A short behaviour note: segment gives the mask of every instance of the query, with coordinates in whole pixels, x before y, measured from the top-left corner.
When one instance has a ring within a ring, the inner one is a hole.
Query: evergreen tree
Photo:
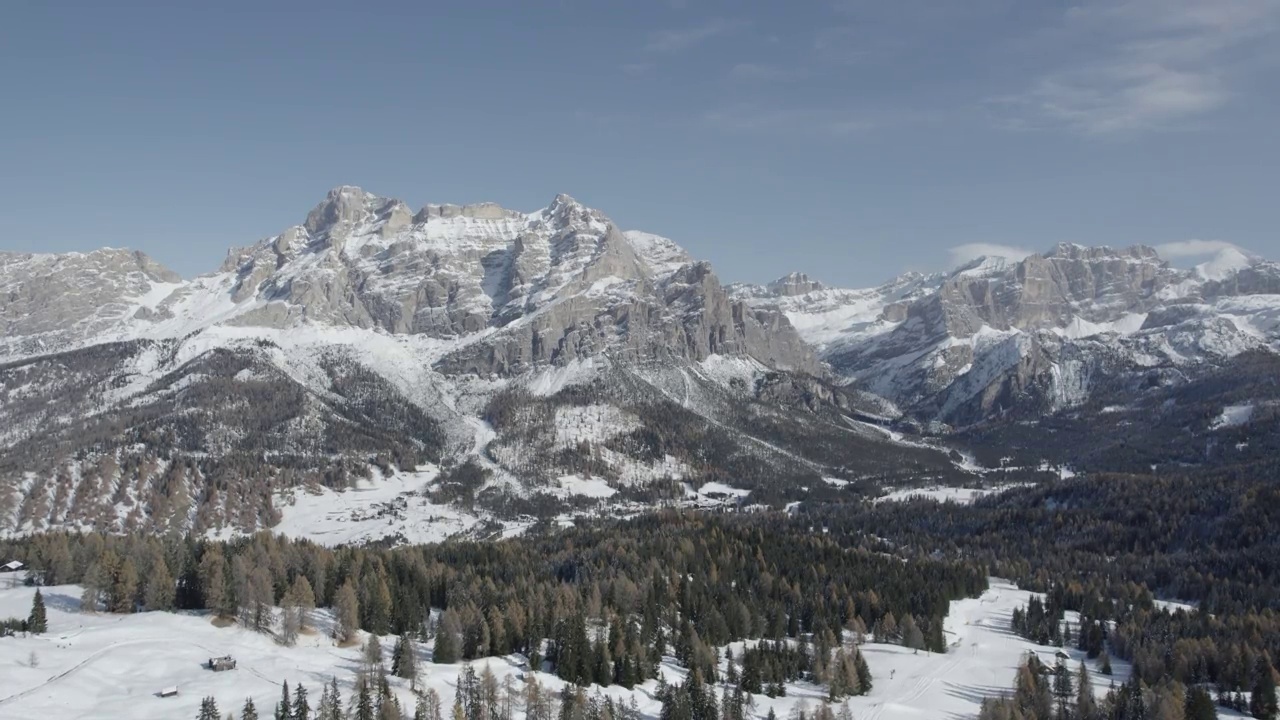
[[[393,662],[392,673],[397,677],[414,680],[417,674],[417,648],[411,636],[402,634],[397,640],[393,654]]]
[[[291,720],[310,720],[310,708],[308,700],[308,695],[305,687],[299,684],[295,691],[293,703],[292,707]]]
[[[439,695],[433,687],[418,697],[414,716],[414,720],[443,720],[441,713],[442,713],[441,700]]]
[[[1091,677],[1087,667],[1084,662],[1080,662],[1076,683],[1076,715],[1079,720],[1094,720],[1098,714]]]
[[[450,664],[457,662],[460,656],[459,633],[459,626],[456,615],[451,608],[442,613],[437,629],[432,656],[433,663]]]
[[[356,691],[352,699],[352,706],[350,716],[351,720],[376,720],[376,710],[369,679],[367,675],[362,675],[358,677]]]
[[[27,621],[27,631],[34,634],[40,634],[47,631],[47,618],[46,609],[41,590],[37,588],[33,598],[32,606]]]
[[[1052,691],[1057,701],[1060,715],[1065,715],[1067,706],[1074,693],[1071,674],[1063,659],[1059,658],[1053,670]]]
[[[335,677],[331,677],[330,681],[323,692],[317,710],[317,720],[344,720],[344,715],[342,707],[341,696]]]
[[[241,720],[260,720],[252,697],[247,697],[241,711]]]
[[[202,699],[198,715],[196,720],[222,720],[221,715],[218,709],[215,699],[210,695]]]
[[[147,610],[157,611],[167,611],[173,609],[176,589],[174,579],[163,557],[157,557],[148,575],[144,586],[143,603]]]
[[[1253,684],[1249,704],[1249,711],[1252,716],[1261,720],[1273,720],[1277,717],[1278,709],[1276,685],[1273,668],[1264,656],[1259,656],[1255,663]]]
[[[282,683],[282,698],[277,704],[273,716],[275,720],[292,720],[291,716],[292,708],[292,699],[287,680]]]
[[[861,651],[857,651],[855,655],[855,662],[859,683],[859,695],[866,695],[872,690],[872,676],[868,665]]]
[[[1185,714],[1185,720],[1217,720],[1217,715],[1215,704],[1208,691],[1201,687],[1195,686],[1189,689],[1186,696]]]

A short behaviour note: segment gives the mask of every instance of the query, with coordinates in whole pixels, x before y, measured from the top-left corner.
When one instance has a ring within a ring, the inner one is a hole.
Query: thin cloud
[[[743,22],[718,18],[695,26],[663,30],[651,34],[644,48],[648,52],[669,54],[685,51],[714,38],[734,32],[743,26]]]
[[[1037,253],[1033,250],[1006,245],[991,243],[969,243],[953,247],[948,250],[951,266],[956,267],[964,265],[983,257],[1000,257],[1015,261],[1019,261]]]
[[[1219,240],[1208,240],[1192,239],[1190,240],[1172,242],[1156,245],[1155,248],[1162,258],[1170,259],[1193,258],[1214,255],[1224,250],[1236,250],[1248,255],[1249,252],[1232,243]]]
[[[1016,95],[993,98],[992,105],[1004,122],[1017,128],[1064,127],[1088,134],[1101,135],[1171,127],[1219,109],[1232,100],[1237,84],[1255,65],[1280,26],[1280,0],[1097,0],[1067,9],[1052,39],[1064,43],[1073,59],[1036,78],[1028,89]]]
[[[644,75],[651,71],[654,67],[653,63],[642,62],[640,63],[630,63],[622,65],[621,69],[624,74],[635,77]]]

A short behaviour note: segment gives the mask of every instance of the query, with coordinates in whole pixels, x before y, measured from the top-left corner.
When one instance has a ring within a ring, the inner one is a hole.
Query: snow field
[[[335,676],[346,700],[360,666],[360,647],[337,647],[327,634],[332,619],[325,610],[315,612],[316,633],[302,635],[296,647],[281,647],[269,636],[237,627],[217,628],[204,613],[145,613],[127,616],[79,613],[79,586],[44,587],[50,629],[46,635],[0,639],[0,719],[134,718],[141,720],[194,717],[203,696],[215,696],[222,711],[237,710],[250,695],[261,713],[269,713],[280,694],[279,682],[302,683],[317,700],[322,683]],[[1041,648],[1013,635],[1007,628],[1013,609],[1026,603],[1031,594],[995,578],[982,597],[953,602],[944,628],[949,647],[947,654],[918,653],[896,645],[866,644],[862,647],[875,679],[871,694],[847,701],[858,720],[966,717],[975,715],[982,697],[1010,691],[1017,666],[1027,651],[1034,651],[1051,664],[1054,648]],[[793,682],[782,699],[755,695],[751,715],[762,718],[772,709],[784,719],[800,704],[813,708],[827,697],[820,686]],[[418,686],[436,689],[447,712],[452,703],[462,664],[439,665],[423,661]],[[628,703],[634,698],[643,716],[656,718],[661,706],[655,698],[656,680],[630,690],[618,687],[592,689]],[[27,615],[35,588],[0,589],[0,617]],[[476,660],[477,669],[487,664],[501,682],[505,676],[523,673],[520,656]],[[215,674],[201,666],[209,657],[227,654],[237,658],[238,669]],[[406,680],[390,679],[403,704],[411,709],[413,697]],[[669,682],[682,682],[685,671],[668,660],[661,669]],[[551,674],[535,673],[543,686],[556,691],[564,684]],[[162,699],[155,695],[161,688],[177,685],[179,696]],[[1096,688],[1104,693],[1107,681],[1094,669]],[[395,638],[387,637],[382,644],[388,657]],[[1116,661],[1117,683],[1123,680],[1124,665]],[[1073,669],[1081,653],[1070,648]],[[36,668],[28,665],[32,652],[39,659]],[[734,643],[735,654],[740,656],[742,643]],[[425,661],[430,649],[419,647]]]

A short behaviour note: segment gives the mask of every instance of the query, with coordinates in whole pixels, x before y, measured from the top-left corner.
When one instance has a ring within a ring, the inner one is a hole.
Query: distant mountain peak
[[[826,288],[821,282],[813,280],[806,274],[802,272],[792,272],[769,283],[767,287],[770,292],[778,296],[789,297],[802,295]]]

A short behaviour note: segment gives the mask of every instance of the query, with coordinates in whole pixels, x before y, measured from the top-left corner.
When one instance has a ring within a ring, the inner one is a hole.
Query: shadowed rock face
[[[558,364],[603,353],[624,357],[704,359],[712,354],[748,355],[779,368],[818,372],[819,364],[781,313],[749,309],[727,295],[707,264],[692,262],[670,242],[651,236],[632,242],[603,215],[561,194],[545,209],[528,215],[492,205],[429,205],[413,214],[404,203],[345,186],[333,189],[298,225],[248,248],[231,249],[218,272],[187,283],[139,253],[123,251],[6,260],[0,274],[14,299],[1,311],[12,339],[59,331],[58,346],[88,345],[108,328],[121,337],[137,334],[179,334],[211,324],[281,328],[307,323],[379,329],[390,333],[452,339],[476,338],[440,361],[442,370],[482,374],[514,374],[541,364]],[[160,281],[173,284],[171,297],[151,298],[145,308],[136,301]],[[38,354],[38,345],[10,341],[8,355]],[[160,328],[156,324],[176,313],[187,322]]]

